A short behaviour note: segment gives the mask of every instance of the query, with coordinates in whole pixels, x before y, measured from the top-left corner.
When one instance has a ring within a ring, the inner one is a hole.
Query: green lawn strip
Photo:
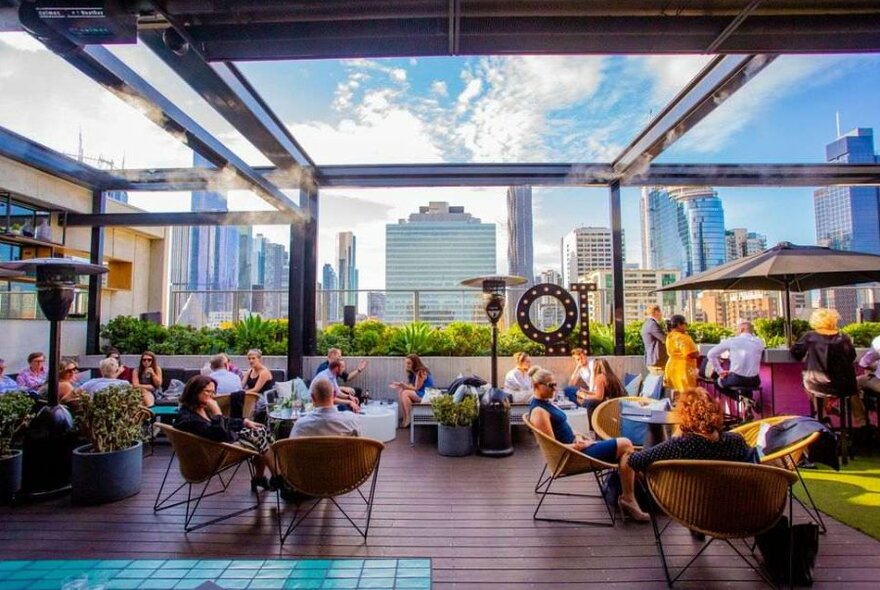
[[[880,457],[860,457],[853,460],[839,472],[823,466],[816,470],[801,469],[801,473],[806,481],[815,502],[821,511],[850,526],[880,540]],[[795,494],[801,501],[806,501],[806,495],[799,482],[795,487]]]

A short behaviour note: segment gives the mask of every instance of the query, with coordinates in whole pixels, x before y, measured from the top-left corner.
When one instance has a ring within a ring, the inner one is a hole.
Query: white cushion
[[[420,403],[426,404],[430,404],[431,400],[443,394],[442,390],[435,388],[426,388],[425,393]]]
[[[293,381],[277,381],[274,386],[278,399],[286,399],[292,396],[293,390]]]
[[[628,396],[638,396],[643,379],[643,374],[638,374],[625,386],[625,390]]]

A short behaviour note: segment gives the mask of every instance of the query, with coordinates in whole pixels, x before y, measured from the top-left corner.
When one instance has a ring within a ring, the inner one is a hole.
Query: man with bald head
[[[290,434],[290,438],[309,436],[359,436],[360,420],[358,415],[352,412],[340,412],[334,403],[334,388],[332,383],[325,379],[313,381],[310,391],[313,403],[315,408],[297,420]]]

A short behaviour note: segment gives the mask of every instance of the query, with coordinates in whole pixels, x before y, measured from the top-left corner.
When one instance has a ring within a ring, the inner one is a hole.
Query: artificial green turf
[[[880,457],[859,457],[850,461],[848,466],[841,466],[841,472],[836,472],[824,466],[816,470],[801,469],[801,474],[806,481],[815,502],[821,511],[850,526],[880,540]],[[807,500],[802,487],[799,482],[795,487],[795,494],[802,500]]]

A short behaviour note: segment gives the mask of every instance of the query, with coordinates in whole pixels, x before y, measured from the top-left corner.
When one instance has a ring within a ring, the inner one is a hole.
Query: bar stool
[[[738,423],[749,422],[755,419],[755,415],[760,413],[763,418],[762,409],[759,402],[762,391],[762,385],[752,386],[734,386],[722,387],[718,384],[718,389],[721,393],[735,402],[734,407],[736,412],[735,416],[731,416],[734,423]],[[758,392],[758,398],[755,397],[755,392]]]
[[[817,421],[824,422],[825,399],[830,398],[838,398],[840,405],[839,409],[840,415],[840,425],[838,429],[840,440],[840,450],[842,462],[844,466],[848,465],[848,460],[855,457],[851,443],[852,435],[852,405],[850,402],[850,396],[842,396],[816,395],[816,401]]]

